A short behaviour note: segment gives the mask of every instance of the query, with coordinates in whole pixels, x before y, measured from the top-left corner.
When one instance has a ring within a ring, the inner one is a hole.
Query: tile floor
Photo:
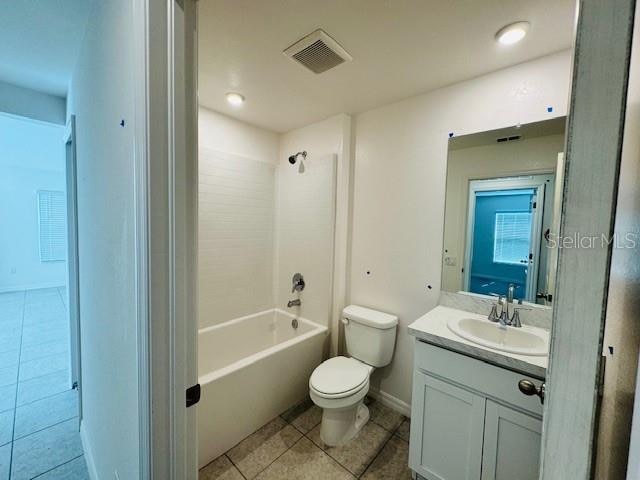
[[[408,465],[409,420],[376,401],[368,401],[371,418],[356,438],[347,445],[340,447],[327,447],[320,439],[321,410],[309,400],[277,417],[224,454],[200,470],[199,480],[248,480],[252,479],[267,480],[346,480],[358,478],[369,480],[410,480],[411,474]]]
[[[66,294],[63,288],[53,288],[7,293],[0,293],[0,480],[58,480],[84,480],[89,478],[78,431],[78,401],[76,392],[69,389],[69,328],[65,304]]]

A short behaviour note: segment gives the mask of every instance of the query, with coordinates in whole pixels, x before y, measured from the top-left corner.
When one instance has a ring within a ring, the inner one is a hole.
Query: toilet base
[[[368,408],[364,404],[364,398],[355,406],[342,409],[323,409],[322,419],[320,433],[321,440],[328,446],[339,446],[347,443],[356,436],[369,419],[370,416]]]

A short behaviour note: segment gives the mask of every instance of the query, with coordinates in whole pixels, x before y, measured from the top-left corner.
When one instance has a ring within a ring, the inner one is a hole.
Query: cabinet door
[[[416,370],[414,374],[411,427],[411,435],[409,463],[412,469],[427,480],[480,480],[482,455],[483,429],[485,410],[485,399],[466,390],[432,377]]]
[[[487,400],[486,405],[484,443],[482,466],[482,480],[538,480],[539,472],[542,420]]]

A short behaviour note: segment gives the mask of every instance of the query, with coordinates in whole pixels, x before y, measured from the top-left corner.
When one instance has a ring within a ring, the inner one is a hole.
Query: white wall
[[[279,135],[274,132],[239,121],[214,111],[201,107],[198,112],[199,148],[209,149],[274,164],[277,162],[279,151]]]
[[[40,121],[63,125],[65,123],[66,103],[64,98],[21,87],[4,82],[0,82],[0,112],[4,112]]]
[[[603,355],[607,357],[596,448],[596,465],[594,479],[623,479],[634,480],[640,478],[640,384],[638,377],[638,358],[640,351],[640,330],[637,325],[640,314],[640,243],[636,243],[635,248],[614,248],[612,253],[605,326]],[[635,234],[635,241],[640,242],[640,216],[638,210],[640,203],[640,95],[640,8],[636,8],[625,121],[615,224],[615,233],[621,237],[631,232]]]
[[[133,3],[126,0],[115,0],[106,2],[92,2],[92,10],[78,61],[71,81],[68,113],[76,115],[77,127],[79,272],[82,357],[82,433],[89,470],[100,479],[112,480],[117,470],[120,480],[139,478],[139,442],[136,272],[134,186],[134,138],[135,124],[134,111],[133,16]]]
[[[0,223],[3,232],[0,236],[0,292],[66,285],[66,261],[41,262],[39,252],[39,233],[37,195],[38,190],[66,191],[63,134],[63,127],[56,125],[0,114],[0,200]]]
[[[264,310],[273,308],[273,233],[275,202],[276,164],[279,138],[277,134],[247,124],[206,109],[200,108],[199,113],[199,126],[198,277],[198,307],[199,327],[203,328]]]
[[[344,130],[349,118],[342,114],[306,127],[280,135],[230,118],[200,107],[199,114],[199,239],[198,255],[199,327],[203,328],[262,310],[275,307],[286,309],[287,301],[295,297],[291,292],[291,276],[300,271],[307,282],[307,287],[301,296],[303,305],[293,312],[324,325],[330,325],[333,290],[334,231],[336,192],[336,168],[343,165]],[[298,165],[293,166],[288,163],[288,156],[302,150],[309,151],[305,174],[298,174]]]
[[[350,125],[350,119],[345,115],[337,115],[325,120],[282,134],[280,142],[278,199],[276,239],[276,269],[275,296],[277,307],[286,309],[287,301],[297,297],[291,293],[293,273],[302,273],[308,285],[301,294],[302,306],[293,310],[303,317],[330,327],[332,317],[334,254],[334,235],[336,191],[340,189],[339,183],[343,181],[345,160],[343,150],[344,144],[350,141],[345,134],[345,125]],[[301,176],[297,173],[298,165],[291,166],[287,157],[300,151],[308,151],[307,171]]]
[[[565,51],[363,113],[355,117],[355,164],[350,302],[398,314],[400,323],[394,360],[390,366],[375,373],[372,385],[408,404],[411,400],[413,357],[413,338],[407,334],[407,325],[436,305],[440,288],[447,149],[449,131],[459,135],[538,121],[566,114],[570,77],[570,52]],[[546,112],[548,105],[553,107],[553,113]]]

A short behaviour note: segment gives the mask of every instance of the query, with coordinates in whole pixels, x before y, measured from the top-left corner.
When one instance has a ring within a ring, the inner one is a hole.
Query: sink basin
[[[499,324],[476,318],[457,318],[448,321],[448,328],[458,336],[477,344],[497,350],[516,354],[532,356],[546,356],[548,352],[548,333],[541,329],[525,326],[520,328],[512,327],[505,327]]]

